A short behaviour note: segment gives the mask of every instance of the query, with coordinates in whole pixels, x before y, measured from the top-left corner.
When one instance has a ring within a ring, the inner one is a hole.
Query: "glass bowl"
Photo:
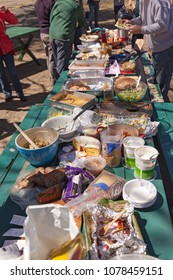
[[[125,102],[136,102],[142,100],[146,93],[148,86],[144,82],[140,82],[138,87],[136,90],[136,87],[132,87],[128,89],[128,88],[121,90],[117,90],[119,89],[114,88],[115,93],[119,100]]]

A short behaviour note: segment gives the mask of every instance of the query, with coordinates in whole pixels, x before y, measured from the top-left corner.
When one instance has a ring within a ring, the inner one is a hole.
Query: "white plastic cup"
[[[136,148],[144,146],[145,142],[141,137],[133,136],[128,136],[124,138],[122,144],[123,142],[124,151],[124,155],[125,165],[127,168],[134,169],[135,167],[135,156],[134,151]]]
[[[144,179],[148,180],[153,178],[154,176],[154,171],[157,159],[159,153],[158,153],[157,149],[151,146],[142,146],[144,147],[139,147],[134,150],[135,158],[135,176],[138,178]]]

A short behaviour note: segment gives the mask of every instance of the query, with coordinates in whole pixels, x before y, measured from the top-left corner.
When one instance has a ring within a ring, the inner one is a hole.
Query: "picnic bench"
[[[31,44],[33,40],[34,36],[40,29],[36,27],[29,27],[17,26],[13,26],[15,27],[11,27],[7,28],[7,35],[11,38],[9,39],[16,41],[13,43],[18,43],[13,45],[16,45],[14,46],[15,52],[20,52],[18,60],[22,60],[25,54],[28,53],[28,54],[33,60],[37,65],[41,65],[40,64],[38,60],[30,49]]]
[[[167,190],[170,186],[167,186],[168,181],[172,183],[173,175],[171,173],[173,167],[169,167],[169,159],[171,160],[171,155],[164,148],[165,143],[171,147],[170,141],[172,136],[172,130],[171,130],[173,119],[171,121],[171,112],[173,111],[171,108],[171,104],[155,102],[153,104],[153,120],[160,120],[160,127],[157,135],[146,140],[146,144],[156,147],[162,157],[159,156],[156,166],[156,178],[154,178],[152,182],[156,186],[158,193],[157,199],[154,205],[145,209],[135,209],[135,214],[144,240],[147,245],[147,249],[149,254],[163,260],[173,260],[173,234],[171,206]],[[15,139],[19,132],[16,131],[9,142],[4,151],[0,157],[0,217],[1,221],[0,234],[0,247],[7,238],[2,235],[10,228],[10,220],[14,214],[25,215],[25,211],[23,210],[11,200],[9,195],[11,187],[14,185],[19,175],[22,171],[28,169],[32,171],[33,167],[27,163],[17,151],[15,145]],[[20,126],[23,129],[40,126],[48,116],[50,108],[50,97],[59,91],[67,78],[67,71],[64,71],[56,83],[52,91],[47,97],[45,101],[42,105],[36,105],[32,106]],[[134,171],[126,168],[122,165],[112,169],[112,172],[126,180],[134,179]],[[163,130],[168,127],[164,125],[166,120],[170,129],[166,136]],[[164,173],[164,169],[167,165],[169,168],[166,174]],[[146,96],[149,98],[150,88]],[[168,117],[164,116],[168,113]]]

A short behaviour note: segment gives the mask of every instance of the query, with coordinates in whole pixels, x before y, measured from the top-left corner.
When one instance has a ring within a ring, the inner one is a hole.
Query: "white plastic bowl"
[[[72,116],[62,115],[64,116],[56,116],[46,120],[47,121],[43,122],[41,126],[44,127],[50,127],[55,129],[56,130],[66,127],[72,120]],[[67,131],[64,132],[64,131],[59,130],[59,136],[61,140],[66,140],[70,139],[74,137],[77,131],[80,126],[80,121],[77,119],[74,124],[73,128],[71,130]]]
[[[153,183],[150,182],[150,181],[142,179],[134,179],[125,183],[124,187],[123,188],[123,198],[124,200],[128,200],[134,207],[139,208],[145,208],[149,207],[154,204],[157,198],[157,190]]]

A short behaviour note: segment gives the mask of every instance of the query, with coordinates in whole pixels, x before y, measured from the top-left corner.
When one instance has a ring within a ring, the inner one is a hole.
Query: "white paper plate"
[[[139,208],[145,208],[149,207],[154,204],[157,198],[157,190],[155,186],[150,181],[141,179],[135,179],[131,180],[126,183],[125,184],[123,188],[123,198],[124,200],[128,200],[134,207]]]

